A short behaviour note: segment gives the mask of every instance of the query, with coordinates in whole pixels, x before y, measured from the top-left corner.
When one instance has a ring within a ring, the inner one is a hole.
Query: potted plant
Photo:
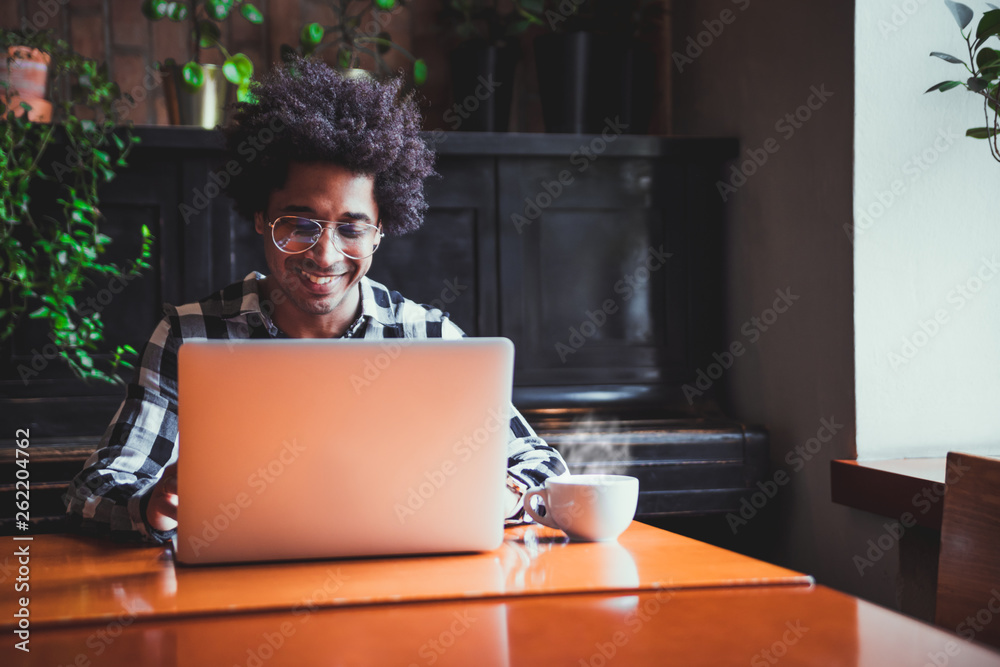
[[[92,355],[98,352],[104,329],[100,314],[75,299],[88,288],[108,281],[110,276],[136,275],[147,266],[153,237],[144,225],[140,255],[123,268],[102,261],[100,256],[112,239],[100,233],[99,186],[113,179],[117,168],[126,166],[127,155],[137,139],[128,128],[116,127],[112,104],[121,96],[117,85],[109,79],[105,67],[72,51],[65,42],[44,31],[28,38],[18,32],[1,30],[0,47],[29,45],[47,53],[50,59],[53,123],[46,125],[31,121],[31,114],[19,114],[9,106],[13,99],[0,103],[0,173],[4,185],[0,191],[0,340],[7,340],[27,318],[45,326],[45,346],[66,363],[81,379],[120,382],[116,368],[130,365],[125,357],[135,351],[127,346],[118,346],[108,368],[99,368]],[[25,384],[39,369],[22,365],[18,370]],[[37,215],[33,198],[54,215]],[[30,102],[18,101],[22,110],[30,107]]]
[[[393,72],[382,56],[394,49],[412,62],[412,74],[416,85],[426,83],[427,69],[425,62],[394,42],[388,32],[384,30],[392,14],[407,7],[408,0],[325,0],[335,17],[335,23],[326,26],[315,22],[307,24],[300,31],[299,45],[295,48],[288,45],[281,45],[282,58],[286,60],[294,56],[317,56],[332,47],[336,49],[333,65],[343,71],[361,69],[364,55],[370,58],[376,73],[389,74]]]
[[[242,102],[248,98],[250,81],[254,70],[252,62],[245,54],[229,52],[221,42],[222,31],[220,27],[235,12],[245,20],[256,25],[263,24],[263,14],[252,4],[244,0],[192,0],[172,2],[165,0],[144,0],[142,7],[143,14],[151,21],[168,20],[176,22],[189,22],[191,26],[191,51],[195,56],[181,65],[171,58],[161,65],[165,81],[165,96],[171,123],[177,125],[197,125],[211,129],[224,121],[226,104],[232,101],[233,95],[227,82],[235,86],[235,98]],[[202,50],[217,49],[224,59],[223,66],[202,64]]]
[[[974,34],[972,30],[966,33],[966,28],[971,24],[974,14],[972,9],[961,3],[945,0],[960,29],[967,46],[968,62],[946,53],[932,51],[931,56],[943,59],[947,62],[964,66],[969,75],[965,80],[946,80],[934,85],[925,92],[937,90],[942,92],[959,87],[982,97],[986,126],[968,129],[966,136],[987,140],[993,158],[1000,162],[1000,145],[997,138],[1000,133],[1000,51],[986,46],[986,42],[992,38],[1000,38],[1000,9],[990,4],[991,9],[985,12],[978,24]]]
[[[12,43],[5,48],[0,66],[0,81],[5,82],[4,89],[0,91],[0,98],[19,116],[25,113],[25,109],[21,107],[20,102],[24,101],[30,106],[29,119],[33,122],[50,122],[52,111],[51,103],[46,99],[46,91],[50,55],[35,46],[37,40],[19,32],[16,40],[8,38]]]
[[[546,131],[566,133],[600,132],[608,119],[618,117],[630,133],[644,133],[652,107],[652,84],[653,64],[650,29],[664,12],[662,0],[575,0],[568,2],[557,0],[541,0],[541,10],[533,12],[546,31],[534,40],[534,50]]]
[[[443,0],[444,5],[439,17],[451,26],[458,43],[450,54],[453,107],[444,113],[444,120],[450,123],[452,130],[481,131],[504,131],[508,129],[515,71],[520,56],[519,39],[530,25],[539,23],[539,19],[521,6],[525,0],[514,0],[512,10],[504,14],[498,11],[494,0]],[[537,10],[541,5],[535,2],[532,6]]]

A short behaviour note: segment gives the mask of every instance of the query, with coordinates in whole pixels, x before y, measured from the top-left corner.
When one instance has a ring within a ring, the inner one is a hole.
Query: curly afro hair
[[[412,95],[403,95],[401,76],[381,82],[369,77],[346,77],[319,61],[299,59],[275,69],[252,86],[253,101],[237,104],[234,119],[223,131],[229,160],[236,160],[243,168],[225,188],[239,214],[252,221],[257,212],[265,211],[272,191],[285,186],[290,162],[330,162],[374,178],[374,196],[387,235],[400,235],[420,227],[427,206],[423,192],[423,180],[434,174],[434,154],[419,137],[420,112]]]

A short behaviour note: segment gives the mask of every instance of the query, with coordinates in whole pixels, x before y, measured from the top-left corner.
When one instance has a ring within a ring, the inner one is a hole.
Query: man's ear
[[[268,226],[264,219],[263,212],[257,212],[254,216],[254,224],[256,232],[261,235],[265,234]]]

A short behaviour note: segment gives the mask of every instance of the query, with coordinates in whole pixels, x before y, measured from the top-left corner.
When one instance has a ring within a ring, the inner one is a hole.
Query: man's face
[[[270,299],[274,304],[275,322],[290,335],[297,336],[304,332],[344,327],[356,318],[360,295],[357,284],[371,266],[371,257],[360,260],[345,256],[334,246],[332,229],[323,233],[318,243],[306,251],[296,254],[288,254],[278,249],[273,241],[269,223],[282,215],[294,215],[331,222],[355,221],[379,225],[378,208],[374,198],[372,177],[354,173],[341,166],[325,163],[290,163],[286,185],[271,194],[266,212],[256,216],[255,228],[264,238],[265,254],[270,273],[262,299]]]

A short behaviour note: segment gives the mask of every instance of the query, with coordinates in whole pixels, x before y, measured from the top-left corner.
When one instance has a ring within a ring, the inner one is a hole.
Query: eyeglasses
[[[290,254],[297,254],[307,251],[319,242],[324,230],[330,230],[333,237],[334,246],[344,255],[353,259],[364,259],[372,255],[378,247],[381,239],[384,235],[377,226],[359,222],[334,222],[317,220],[294,216],[282,216],[270,223],[273,241],[280,251]]]

